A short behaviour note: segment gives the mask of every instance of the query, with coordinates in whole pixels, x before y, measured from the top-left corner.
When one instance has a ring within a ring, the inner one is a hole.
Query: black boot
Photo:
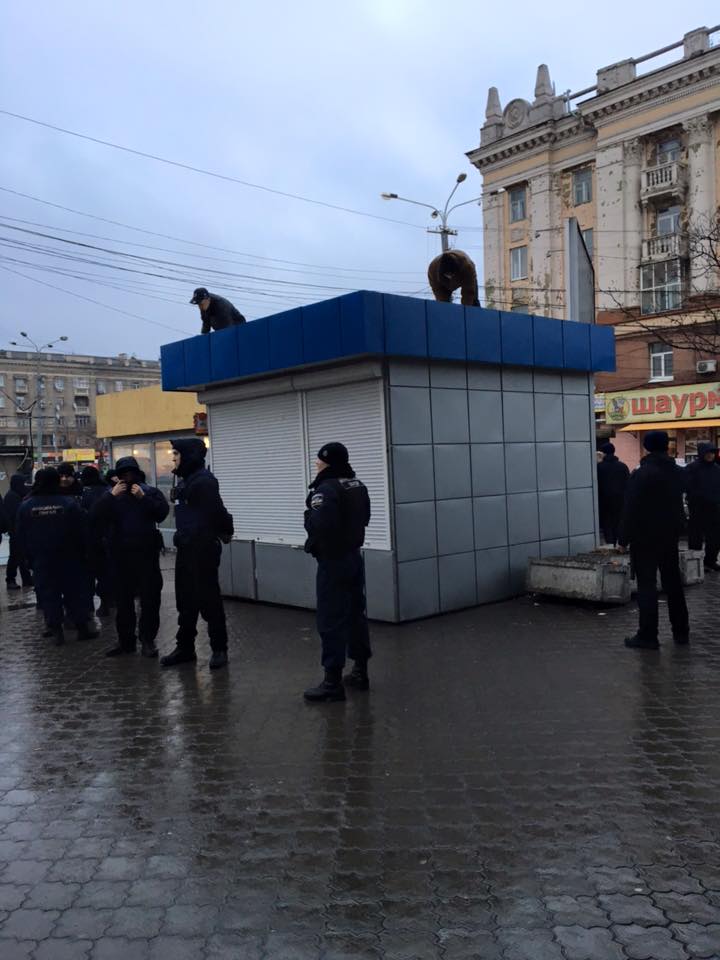
[[[673,632],[673,639],[676,645],[688,645],[690,641],[689,633],[685,632],[683,633],[677,633]]]
[[[624,643],[626,647],[636,649],[646,649],[655,650],[659,649],[659,644],[657,640],[651,640],[643,638],[636,634],[632,637],[629,637],[625,639]]]
[[[21,589],[21,587],[14,581],[7,581],[6,586],[7,586],[7,590],[12,591]]]
[[[43,631],[41,636],[46,639],[52,638],[55,634],[55,629],[47,624]]]
[[[197,661],[197,656],[194,650],[186,650],[176,647],[171,653],[161,658],[160,662],[163,667],[172,667],[184,663]]]
[[[141,640],[141,656],[149,658],[157,658],[159,652],[154,640]]]
[[[219,650],[217,651],[213,651],[209,661],[209,668],[212,670],[220,669],[224,667],[228,664],[228,655],[226,650]]]
[[[54,645],[59,646],[63,645],[65,642],[65,638],[63,629],[62,625],[53,629],[52,633]]]
[[[133,655],[136,651],[136,642],[127,643],[119,641],[117,645],[105,651],[105,656],[110,657],[114,657],[126,655]]]
[[[88,622],[77,624],[77,639],[81,641],[98,638],[100,634],[93,624],[92,627]]]
[[[326,671],[324,680],[318,686],[307,689],[304,693],[305,700],[309,702],[333,702],[344,701],[346,698],[345,689],[343,685],[340,671],[334,672]]]
[[[355,660],[353,669],[343,677],[343,682],[346,688],[351,688],[364,691],[369,690],[369,680],[367,668],[367,661],[361,661]]]

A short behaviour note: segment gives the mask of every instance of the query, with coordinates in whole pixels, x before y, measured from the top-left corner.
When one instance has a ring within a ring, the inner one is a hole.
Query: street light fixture
[[[439,234],[441,238],[441,247],[443,252],[447,252],[449,248],[449,236],[457,236],[457,230],[448,227],[448,217],[450,213],[459,207],[470,204],[479,202],[481,198],[479,197],[449,207],[450,202],[458,186],[467,179],[467,173],[461,172],[457,177],[453,188],[442,210],[433,205],[423,203],[400,196],[396,193],[386,192],[381,193],[381,198],[385,200],[399,200],[431,209],[431,219],[440,219],[440,227],[433,229],[428,229],[428,233]]]

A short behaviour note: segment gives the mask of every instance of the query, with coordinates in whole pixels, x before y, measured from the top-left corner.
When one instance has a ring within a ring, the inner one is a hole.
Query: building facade
[[[708,324],[720,334],[720,279],[705,257],[697,255],[697,235],[711,228],[720,199],[720,27],[695,29],[657,53],[623,61],[598,70],[596,84],[575,94],[556,95],[546,65],[539,66],[533,102],[515,98],[502,109],[497,88],[490,88],[480,145],[467,154],[483,177],[484,275],[487,306],[566,318],[566,222],[574,217],[595,267],[596,322],[616,325],[617,372],[597,377],[597,389],[608,392],[651,388],[657,384],[713,383],[717,350],[714,336],[691,337],[686,329]],[[600,414],[600,435],[613,435],[613,424]],[[653,61],[660,54],[673,60],[653,69]],[[682,426],[676,428],[677,448],[682,448]]]
[[[124,355],[113,357],[84,356],[59,353],[35,353],[31,351],[0,350],[0,451],[28,449],[35,443],[38,435],[37,417],[42,418],[42,455],[46,463],[62,460],[62,450],[69,448],[97,448],[96,405],[98,397],[136,389],[158,383],[160,379],[160,365],[158,361],[142,360]]]

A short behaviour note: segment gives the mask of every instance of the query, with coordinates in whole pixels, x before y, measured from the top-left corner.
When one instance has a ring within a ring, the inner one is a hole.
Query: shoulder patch
[[[310,505],[312,509],[319,509],[324,503],[324,495],[321,493],[314,493],[311,499]]]
[[[351,489],[356,488],[362,486],[361,480],[353,479],[349,479],[345,478],[340,480],[341,486],[345,489]]]

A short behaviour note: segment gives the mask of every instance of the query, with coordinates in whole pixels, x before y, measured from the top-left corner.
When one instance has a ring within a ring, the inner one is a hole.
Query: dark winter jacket
[[[22,474],[14,474],[10,481],[10,487],[3,500],[3,504],[7,519],[8,529],[11,535],[14,533],[17,513],[22,501],[29,491],[26,477]]]
[[[171,441],[172,447],[181,454],[181,462],[174,472],[181,480],[174,489],[176,532],[173,540],[176,547],[201,547],[221,540],[228,543],[234,532],[233,518],[225,507],[220,494],[218,481],[204,465],[206,450],[204,443],[198,438],[186,438]]]
[[[5,509],[4,505],[2,501],[0,501],[0,543],[2,539],[2,534],[9,531],[9,523],[7,513]]]
[[[42,493],[28,496],[21,504],[16,517],[16,534],[21,552],[31,568],[40,565],[74,563],[84,560],[86,551],[85,520],[83,512],[75,499],[67,495]]]
[[[630,474],[628,467],[614,455],[607,455],[597,466],[598,490],[600,509],[605,505],[609,506],[619,501],[620,505],[622,504]]]
[[[620,531],[619,543],[623,546],[635,546],[656,549],[661,549],[677,544],[684,525],[683,495],[684,489],[684,472],[666,453],[651,453],[644,457],[639,466],[630,477],[627,488]]]
[[[303,523],[308,536],[304,549],[320,560],[333,559],[359,549],[364,543],[366,528],[370,520],[370,501],[367,489],[363,483],[357,479],[350,465],[342,467],[328,467],[320,472],[310,486]]]
[[[689,508],[692,513],[694,509],[702,509],[720,504],[720,465],[714,460],[708,463],[704,459],[705,453],[714,452],[715,448],[711,443],[699,443],[698,448],[698,458],[685,468],[685,479]]]
[[[202,325],[201,334],[207,334],[212,330],[221,330],[233,325],[245,323],[245,318],[229,300],[211,293],[209,297],[210,302],[206,310],[201,309]]]
[[[104,494],[96,500],[90,511],[90,519],[93,532],[106,538],[110,551],[159,551],[163,544],[157,526],[169,514],[169,505],[164,495],[156,488],[145,484],[145,476],[133,457],[119,459],[115,468],[120,475],[132,470],[134,476],[133,481],[142,489],[144,496],[138,497],[128,491],[115,496],[109,488],[104,488]]]

